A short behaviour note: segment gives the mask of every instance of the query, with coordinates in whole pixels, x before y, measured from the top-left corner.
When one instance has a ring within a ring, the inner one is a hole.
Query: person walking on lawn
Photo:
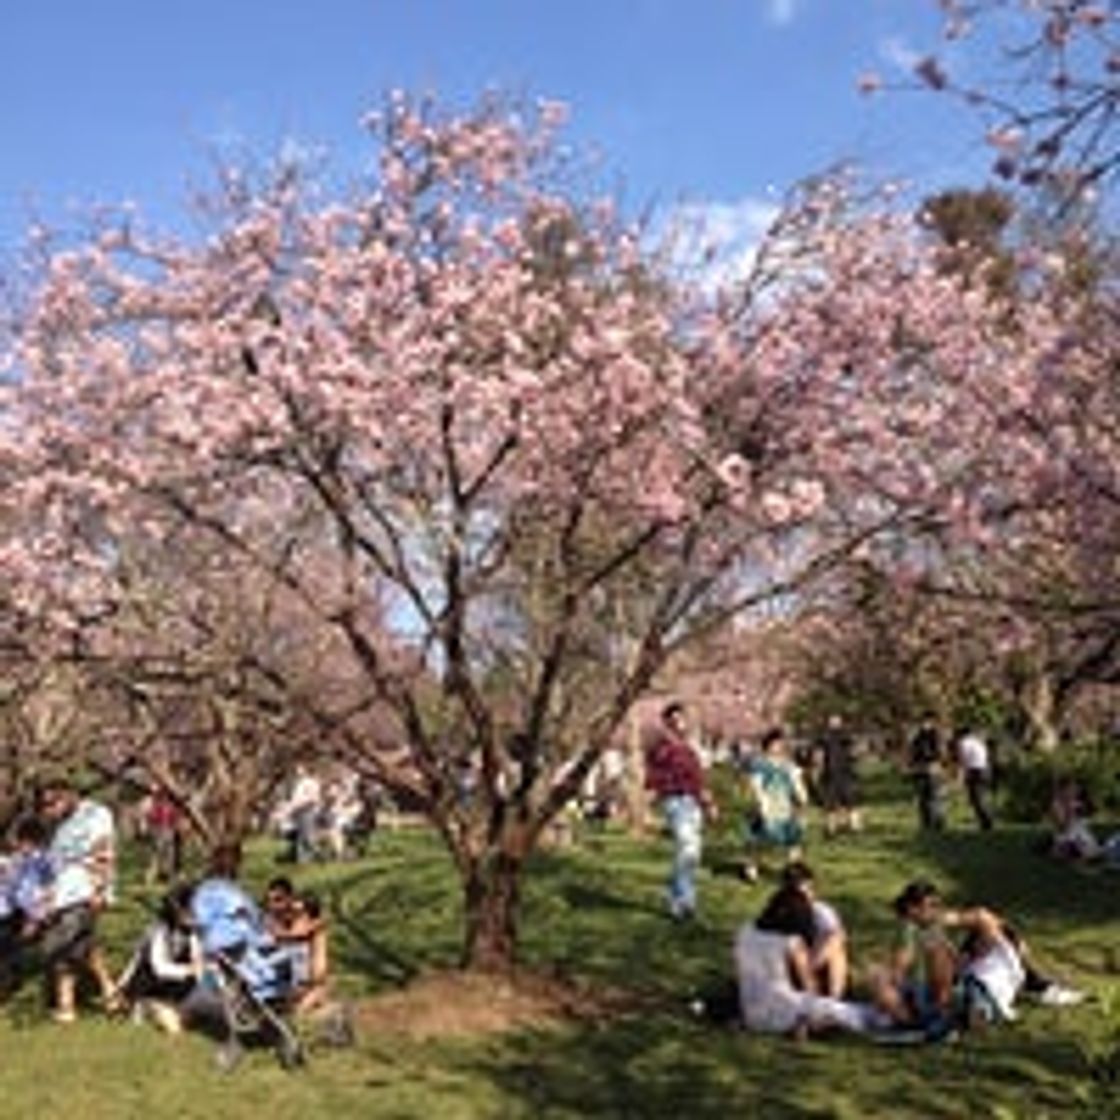
[[[658,802],[674,847],[673,859],[668,884],[668,907],[673,919],[681,920],[694,917],[697,906],[697,878],[702,856],[704,821],[716,817],[716,807],[707,789],[705,775],[699,756],[687,739],[687,722],[683,705],[675,701],[666,705],[662,712],[659,732],[645,754],[646,785]]]

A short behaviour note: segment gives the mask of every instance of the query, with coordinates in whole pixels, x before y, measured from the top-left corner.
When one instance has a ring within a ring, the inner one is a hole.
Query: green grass
[[[1120,1019],[1117,873],[1086,873],[1050,864],[1029,852],[1030,832],[1009,826],[983,837],[972,830],[959,803],[947,835],[919,838],[901,783],[886,773],[870,782],[870,826],[864,835],[827,842],[812,834],[808,850],[824,895],[839,906],[851,928],[857,964],[884,955],[892,932],[887,901],[909,877],[932,876],[954,902],[983,901],[1007,912],[1027,931],[1035,955],[1049,969],[1101,998],[1075,1009],[1028,1008],[1015,1025],[939,1047],[888,1048],[846,1038],[798,1044],[703,1026],[685,1013],[689,996],[727,973],[734,928],[758,909],[767,890],[712,871],[702,882],[702,921],[680,928],[666,921],[659,904],[668,848],[658,839],[639,844],[617,833],[587,834],[575,851],[538,856],[526,886],[523,963],[648,996],[641,1013],[553,1029],[522,1029],[506,1035],[429,1042],[366,1034],[355,1050],[317,1053],[306,1070],[286,1075],[267,1054],[254,1054],[231,1076],[216,1072],[211,1045],[198,1039],[169,1040],[152,1031],[88,1016],[75,1028],[52,1027],[43,1018],[35,985],[24,989],[0,1018],[0,1097],[4,1116],[75,1116],[85,1120],[157,1116],[288,1119],[326,1115],[397,1118],[668,1117],[692,1120],[738,1117],[1030,1118],[1120,1116],[1120,1093],[1101,1080],[1098,1057],[1109,1051]],[[458,898],[448,863],[433,835],[412,831],[382,835],[362,862],[312,868],[299,878],[330,901],[339,985],[354,998],[394,988],[421,971],[453,965],[459,948]],[[127,866],[123,897],[106,926],[112,954],[121,963],[144,918],[144,892]],[[713,869],[735,854],[734,821],[726,817],[708,850]],[[273,870],[269,845],[255,847],[249,877],[258,886]]]

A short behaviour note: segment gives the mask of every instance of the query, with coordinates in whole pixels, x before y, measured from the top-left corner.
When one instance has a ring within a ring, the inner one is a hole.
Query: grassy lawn
[[[156,1116],[288,1119],[326,1115],[397,1118],[552,1117],[760,1117],[1023,1118],[1120,1116],[1120,1091],[1095,1074],[1120,1021],[1120,874],[1063,869],[1029,853],[1030,832],[1007,825],[984,837],[973,831],[959,802],[947,835],[919,838],[901,784],[885,773],[872,782],[870,825],[864,835],[827,842],[813,834],[807,853],[824,895],[840,907],[852,933],[857,964],[885,953],[892,933],[887,900],[914,875],[932,876],[954,902],[984,901],[1005,911],[1027,930],[1034,954],[1045,967],[1098,996],[1093,1003],[1070,1009],[1026,1008],[1017,1024],[941,1046],[895,1048],[842,1039],[797,1044],[706,1026],[687,1015],[689,997],[727,972],[734,928],[759,908],[768,885],[747,886],[716,870],[735,850],[733,822],[726,820],[708,850],[714,871],[702,881],[702,921],[682,928],[667,922],[659,903],[668,850],[658,838],[639,844],[618,833],[585,834],[574,851],[539,856],[527,885],[523,946],[527,966],[643,995],[643,1011],[554,1027],[431,1041],[366,1030],[354,1050],[316,1053],[304,1071],[284,1074],[267,1053],[254,1054],[229,1076],[215,1070],[212,1045],[194,1038],[171,1040],[152,1031],[88,1014],[76,1028],[53,1027],[43,1018],[34,984],[24,989],[0,1017],[0,1098],[3,1116],[65,1116],[93,1120]],[[315,886],[330,903],[339,987],[357,999],[396,988],[413,976],[454,963],[459,939],[456,887],[439,843],[423,830],[380,835],[366,860],[301,871],[300,886]],[[113,959],[121,964],[143,920],[143,890],[127,866],[123,898],[107,925]],[[274,871],[270,845],[255,849],[250,875],[257,886]]]

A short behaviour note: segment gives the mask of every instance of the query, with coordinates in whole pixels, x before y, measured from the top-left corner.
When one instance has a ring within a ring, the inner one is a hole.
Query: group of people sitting
[[[219,963],[232,969],[255,998],[300,1016],[327,1007],[329,970],[328,929],[319,901],[314,894],[297,892],[288,877],[275,877],[268,885],[262,906],[235,881],[231,863],[220,850],[214,857],[210,875],[197,883],[181,884],[165,894],[154,922],[145,931],[119,982],[119,991],[137,1020],[147,1019],[168,1033],[176,1034],[188,1027],[222,1035],[226,1030],[228,1016],[221,998]]]
[[[812,870],[797,860],[785,867],[781,882],[756,920],[743,926],[735,939],[734,956],[741,1020],[748,1029],[801,1037],[822,1031],[843,1030],[893,1039],[938,1040],[957,1030],[1014,1020],[1016,999],[1025,993],[1048,1005],[1079,1003],[1083,995],[1040,974],[1031,962],[1024,941],[1002,917],[987,908],[949,909],[932,883],[918,879],[908,884],[892,902],[898,925],[897,941],[888,964],[869,970],[865,1000],[849,999],[850,969],[846,931],[836,909],[817,897]]]
[[[18,819],[12,829],[10,850],[0,857],[0,999],[11,995],[31,974],[44,973],[51,1016],[58,1023],[75,1022],[80,981],[92,979],[103,1009],[112,1014],[131,1010],[138,1021],[149,1020],[171,1034],[192,1027],[223,1034],[229,1026],[227,1010],[221,1000],[216,966],[225,961],[252,997],[296,1015],[328,1007],[328,926],[317,897],[297,891],[288,877],[271,880],[262,906],[235,881],[238,852],[226,845],[215,850],[206,876],[198,882],[175,885],[165,895],[122,975],[114,977],[99,943],[99,919],[114,893],[115,837],[112,813],[107,807],[79,792],[67,777],[44,782],[32,810]]]
[[[32,954],[45,973],[52,1016],[60,1024],[75,1020],[78,982],[83,972],[95,982],[103,1005],[109,1012],[120,1008],[119,995],[98,941],[98,918],[114,894],[115,846],[112,814],[103,804],[81,795],[70,778],[59,776],[43,781],[34,810],[19,818],[14,826],[12,850],[0,858],[0,995],[7,995],[18,985]]]

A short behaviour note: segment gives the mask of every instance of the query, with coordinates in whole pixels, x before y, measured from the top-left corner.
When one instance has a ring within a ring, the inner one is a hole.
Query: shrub
[[[1098,740],[1067,744],[1051,754],[1020,754],[1002,771],[1003,813],[1012,820],[1039,821],[1047,815],[1055,784],[1064,779],[1076,779],[1089,794],[1098,814],[1113,816],[1120,815],[1120,744],[1114,740]]]

